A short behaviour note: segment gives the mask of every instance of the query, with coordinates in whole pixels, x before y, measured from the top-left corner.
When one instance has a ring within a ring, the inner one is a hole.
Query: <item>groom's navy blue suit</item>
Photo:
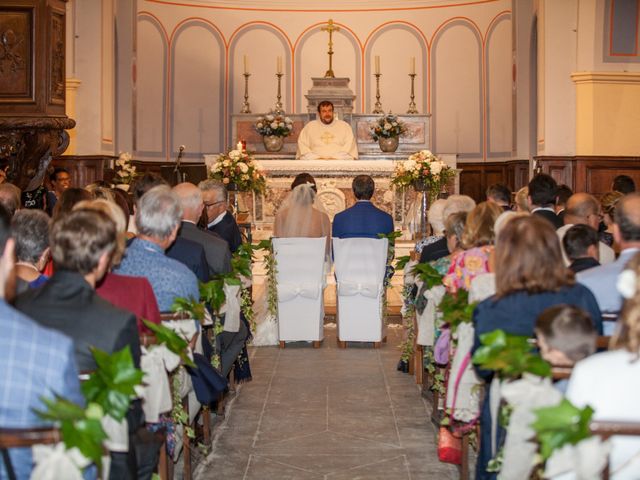
[[[334,217],[332,231],[332,237],[337,238],[357,238],[361,237],[370,238],[378,238],[378,234],[388,234],[394,231],[394,226],[392,216],[374,206],[370,201],[364,200],[360,200],[353,206],[339,213]]]

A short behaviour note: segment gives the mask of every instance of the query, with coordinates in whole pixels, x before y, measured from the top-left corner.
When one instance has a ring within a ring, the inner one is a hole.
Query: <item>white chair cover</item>
[[[225,295],[225,301],[220,312],[225,314],[225,323],[222,329],[226,332],[232,332],[234,333],[239,331],[240,323],[240,317],[241,309],[239,295],[240,297],[240,285],[230,285],[225,283],[223,288]]]
[[[384,336],[384,327],[382,307],[382,296],[384,292],[384,279],[386,268],[388,245],[388,239],[354,238],[344,239],[336,238],[333,241],[335,271],[337,284],[338,330],[338,339],[344,341],[380,342]]]
[[[326,238],[273,238],[274,255],[276,260],[276,279],[278,299],[278,335],[280,341],[320,341],[324,338],[323,329],[324,311],[323,292],[326,282],[326,277],[324,271],[324,264],[326,245]]]
[[[30,477],[31,480],[83,480],[82,469],[89,465],[90,461],[85,457],[81,453],[76,447],[66,451],[65,445],[61,442],[54,445],[34,445],[32,448],[34,467]]]
[[[143,388],[140,396],[143,400],[142,405],[145,416],[147,422],[154,423],[158,422],[159,414],[172,410],[172,400],[168,375],[171,372],[180,365],[180,357],[167,349],[165,345],[158,345],[148,348],[142,347],[141,368],[144,373]]]
[[[440,322],[441,313],[437,309],[445,293],[445,288],[441,285],[437,285],[432,288],[424,291],[423,295],[426,299],[427,303],[421,315],[416,312],[417,329],[418,331],[416,341],[418,345],[427,346],[434,346],[435,340],[435,328]],[[416,284],[420,290],[421,281],[417,279]]]

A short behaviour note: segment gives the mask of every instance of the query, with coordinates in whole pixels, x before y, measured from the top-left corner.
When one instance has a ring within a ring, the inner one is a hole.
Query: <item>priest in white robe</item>
[[[319,119],[307,123],[299,135],[297,149],[296,158],[305,160],[324,159],[336,159],[340,160],[351,159],[358,159],[357,144],[351,127],[347,122],[334,118],[334,108],[332,103],[328,101],[323,101],[318,106]]]

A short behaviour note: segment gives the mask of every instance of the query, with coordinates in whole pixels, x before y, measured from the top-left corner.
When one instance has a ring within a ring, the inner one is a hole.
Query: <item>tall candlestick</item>
[[[415,73],[411,73],[409,74],[411,81],[411,89],[410,98],[409,109],[407,110],[407,114],[415,114],[419,113],[416,107],[415,98],[414,83],[416,75]]]
[[[243,73],[244,79],[244,84],[245,88],[244,95],[244,100],[240,114],[241,113],[251,113],[250,105],[248,99],[249,99],[248,86],[248,81],[249,77],[251,74],[247,72]]]
[[[244,74],[248,73],[248,60],[247,55],[244,55],[243,58],[243,72]]]
[[[415,57],[411,57],[410,60],[410,74],[415,74]]]
[[[380,74],[380,58],[377,54],[375,57],[375,74]]]
[[[384,110],[382,109],[382,105],[380,101],[380,78],[381,74],[379,73],[375,73],[376,81],[376,101],[374,107],[375,107],[372,113],[375,114],[383,114]]]

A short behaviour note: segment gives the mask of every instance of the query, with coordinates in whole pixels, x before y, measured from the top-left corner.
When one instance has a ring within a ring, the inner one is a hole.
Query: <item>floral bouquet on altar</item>
[[[232,150],[226,154],[220,154],[210,168],[210,173],[208,177],[222,181],[231,190],[230,185],[234,185],[238,191],[252,191],[258,193],[263,193],[266,188],[266,179],[264,175],[261,171],[258,163],[246,152],[238,150]]]
[[[290,118],[280,114],[270,113],[265,116],[258,117],[255,126],[256,131],[263,136],[272,136],[285,137],[290,135],[293,130],[293,120]]]
[[[373,126],[371,127],[370,134],[374,141],[377,141],[381,138],[393,138],[402,136],[406,131],[406,125],[398,119],[398,117],[390,113],[379,118]]]
[[[136,167],[131,164],[132,159],[131,154],[127,152],[122,152],[119,156],[115,163],[116,171],[113,181],[117,188],[128,191],[129,187],[138,175],[136,171]]]
[[[391,184],[404,188],[412,186],[421,191],[428,190],[432,195],[437,196],[442,190],[456,175],[456,170],[450,167],[431,152],[428,150],[423,150],[413,154],[406,160],[397,164],[391,180]]]

